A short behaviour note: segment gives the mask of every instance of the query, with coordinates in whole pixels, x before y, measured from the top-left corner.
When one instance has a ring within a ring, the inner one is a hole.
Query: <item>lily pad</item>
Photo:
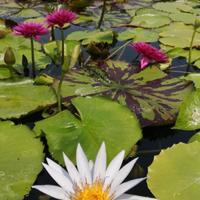
[[[114,155],[122,149],[129,153],[134,145],[142,136],[138,121],[134,114],[127,108],[117,103],[107,99],[100,97],[92,97],[88,98],[80,97],[72,100],[73,104],[77,110],[78,114],[74,115],[67,110],[47,119],[37,122],[34,130],[39,136],[42,132],[45,134],[51,155],[57,160],[61,163],[63,163],[62,152],[64,152],[75,162],[75,155],[77,144],[80,143],[83,147],[89,158],[93,160],[98,150],[100,144],[104,141],[106,142],[108,155],[108,160],[111,160]]]
[[[165,31],[161,32],[159,35],[161,38],[159,40],[162,44],[170,46],[183,48],[190,47],[191,38],[193,33],[193,26],[187,25],[183,24],[185,23],[178,22],[177,23],[173,23],[168,26]],[[196,33],[196,35],[194,39],[193,46],[198,46],[200,42],[200,33]]]
[[[24,196],[30,191],[31,187],[40,171],[43,169],[41,163],[43,159],[43,146],[39,139],[34,138],[34,134],[27,126],[21,125],[16,126],[11,122],[5,121],[7,122],[0,122],[0,158],[1,162],[0,167],[0,199],[9,200],[22,200]]]
[[[99,95],[107,96],[129,107],[139,118],[142,126],[155,125],[167,123],[174,121],[180,105],[184,97],[189,94],[193,86],[187,82],[179,79],[168,76],[156,67],[148,68],[138,74],[132,65],[127,67],[127,63],[109,60],[105,63],[94,67],[103,69],[104,73],[98,72],[97,78],[92,78],[87,74],[75,71],[71,71],[71,73],[66,76],[62,90],[63,97],[67,100],[76,96]]]
[[[130,39],[134,39],[134,41],[141,42],[154,42],[158,40],[159,36],[157,32],[145,29],[140,28],[136,28],[134,29],[128,29],[118,34],[118,40],[121,41]]]
[[[146,8],[141,8],[136,11],[137,16],[138,15],[142,15],[146,14],[151,15],[151,14],[164,15],[168,16],[169,14],[170,13],[166,13],[152,8],[144,7]]]
[[[45,107],[53,104],[56,102],[55,97],[53,92],[50,87],[44,86],[39,86],[33,85],[33,81],[28,79],[23,79],[25,80],[13,81],[5,81],[0,82],[0,94],[1,92],[0,99],[0,119],[20,118],[20,117],[32,112],[43,109]]]
[[[180,111],[174,128],[176,129],[189,130],[196,130],[200,128],[200,89],[196,89],[198,90],[192,92],[184,101],[180,107]]]
[[[195,14],[185,13],[172,13],[174,14],[170,14],[169,16],[173,21],[182,22],[186,24],[194,24],[196,17],[196,15]]]
[[[196,89],[200,89],[200,74],[198,73],[192,73],[188,74],[188,75],[183,77],[183,79],[190,81],[192,81],[194,84]]]
[[[155,9],[170,13],[179,13],[180,11],[187,12],[192,12],[193,10],[193,8],[191,6],[184,3],[178,2],[161,2],[153,4],[153,8],[155,8]]]
[[[189,143],[197,141],[200,142],[200,132],[198,132],[190,138]]]
[[[157,28],[170,24],[171,21],[169,17],[163,15],[155,14],[141,14],[143,15],[138,15],[134,17],[133,18],[131,23],[129,24],[131,25],[139,27],[148,28]]]
[[[200,59],[198,60],[193,64],[196,66],[196,67],[200,69]]]
[[[198,196],[200,196],[200,172],[199,174],[200,158],[199,156],[200,152],[200,142],[192,142],[194,143],[186,144],[180,143],[166,150],[162,150],[160,154],[157,156],[155,158],[152,165],[148,168],[148,181],[147,179],[148,186],[157,199],[164,200],[182,200],[197,199]]]
[[[2,67],[0,64],[0,80],[5,79],[7,79],[11,77],[11,76],[10,72],[8,68]]]
[[[82,44],[85,45],[86,45],[92,42],[101,43],[101,42],[111,44],[113,43],[113,39],[114,35],[112,31],[111,30],[103,31],[95,30],[93,31],[76,31],[68,35],[67,40],[71,40],[82,41]]]

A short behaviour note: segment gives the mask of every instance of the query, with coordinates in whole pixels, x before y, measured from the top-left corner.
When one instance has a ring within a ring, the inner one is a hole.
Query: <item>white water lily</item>
[[[98,153],[94,165],[93,162],[88,160],[80,144],[78,144],[76,154],[76,159],[77,169],[69,158],[64,154],[64,160],[67,170],[67,171],[53,161],[47,158],[47,164],[42,163],[44,167],[50,175],[56,182],[60,186],[48,185],[37,185],[32,187],[54,198],[62,200],[152,200],[152,198],[144,197],[133,195],[123,194],[127,191],[138,184],[147,178],[140,178],[129,181],[122,183],[127,176],[130,172],[137,160],[137,158],[131,161],[120,169],[124,158],[125,151],[121,151],[120,153],[116,155],[107,167],[106,162],[106,148],[104,142],[100,148]]]

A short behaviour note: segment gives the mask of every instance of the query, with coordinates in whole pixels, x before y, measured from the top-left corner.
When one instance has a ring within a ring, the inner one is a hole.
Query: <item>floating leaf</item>
[[[187,98],[185,98],[184,102],[181,104],[180,109],[176,123],[174,128],[176,129],[189,130],[195,130],[200,128],[200,89],[196,89],[198,90],[192,92]]]
[[[196,66],[196,67],[200,69],[200,59],[198,60],[193,64]]]
[[[140,119],[142,126],[152,125],[166,123],[174,121],[180,105],[185,95],[186,95],[192,90],[192,85],[188,85],[188,83],[177,78],[172,78],[167,75],[156,67],[149,68],[137,74],[135,68],[130,66],[127,67],[127,63],[121,62],[110,61],[109,60],[106,64],[98,66],[106,72],[101,74],[97,74],[98,80],[92,78],[86,74],[74,71],[67,75],[64,82],[62,93],[63,97],[67,99],[77,96],[95,95],[103,95],[108,96],[124,105],[127,105]]]
[[[183,77],[183,79],[190,81],[192,81],[194,83],[195,87],[195,88],[200,89],[200,74],[198,73],[192,73],[188,74],[188,75]]]
[[[131,23],[130,24],[130,25],[146,28],[157,28],[170,24],[171,21],[169,17],[163,15],[153,14],[145,14],[141,15],[138,15],[134,17],[133,18]]]
[[[135,143],[142,137],[141,130],[137,119],[131,111],[127,108],[117,103],[107,99],[99,97],[92,97],[88,98],[81,97],[75,98],[72,102],[78,112],[76,116],[67,110],[60,113],[52,117],[43,120],[36,123],[34,130],[37,134],[44,133],[47,139],[49,150],[53,157],[61,163],[63,163],[62,152],[64,152],[75,162],[75,155],[77,144],[80,143],[83,147],[89,158],[94,160],[95,156],[102,141],[106,141],[105,142],[107,146],[108,157],[108,161],[122,149],[124,149],[128,154]]]
[[[102,42],[110,44],[112,44],[114,35],[113,36],[113,32],[111,30],[103,31],[96,30],[92,31],[77,31],[72,33],[68,35],[67,40],[71,40],[82,41],[82,44],[85,45],[86,45],[92,42],[100,43]]]
[[[193,33],[193,26],[182,24],[184,23],[178,22],[177,23],[173,23],[166,27],[165,31],[161,32],[159,35],[161,38],[159,40],[162,44],[170,46],[183,48],[188,47],[190,47],[191,38]],[[194,39],[193,46],[198,46],[200,42],[200,33],[196,33],[196,35]]]
[[[158,36],[159,37],[157,32],[153,31],[140,28],[137,28],[133,29],[128,29],[118,34],[118,40],[121,41],[129,39],[134,39],[134,41],[141,42],[154,42],[158,40]]]
[[[166,13],[152,8],[144,7],[146,8],[141,8],[136,11],[136,14],[139,15],[145,15],[143,14],[148,15],[154,14],[159,15],[163,15],[168,16],[169,14],[170,13]]]
[[[200,194],[200,172],[199,174],[200,158],[199,156],[200,152],[200,142],[192,142],[194,143],[186,144],[180,143],[166,150],[162,150],[160,154],[157,156],[155,158],[152,165],[148,168],[148,178],[147,182],[149,188],[156,198],[162,200],[182,200],[197,199]]]
[[[198,132],[190,138],[189,143],[197,141],[200,142],[200,132]]]
[[[196,17],[196,15],[195,14],[185,13],[172,13],[174,14],[170,14],[169,16],[173,21],[182,22],[186,24],[194,24]]]
[[[181,11],[188,12],[192,12],[193,10],[194,9],[190,6],[186,4],[179,2],[161,2],[153,4],[153,8],[154,8],[158,10],[164,11],[170,13],[179,13]]]
[[[166,53],[171,57],[173,58],[180,57],[185,57],[188,62],[189,52],[190,51],[182,48],[174,48],[170,50]],[[196,60],[200,59],[200,50],[193,48],[192,51],[191,58],[191,62],[195,62]]]
[[[11,77],[11,76],[10,72],[8,68],[4,68],[6,67],[0,65],[0,80],[5,79],[7,79]]]
[[[0,122],[0,164],[0,199],[5,200],[19,200],[23,199],[24,195],[28,194],[37,176],[42,169],[41,163],[43,159],[43,147],[39,139],[34,138],[34,134],[27,126],[21,125],[16,126],[12,123],[7,121],[5,122]]]
[[[0,118],[3,119],[18,118],[36,110],[40,110],[49,105],[51,105],[56,102],[53,91],[49,87],[45,86],[37,86],[33,85],[33,81],[28,79],[23,80],[15,81],[0,82],[0,93],[3,95],[0,95]]]

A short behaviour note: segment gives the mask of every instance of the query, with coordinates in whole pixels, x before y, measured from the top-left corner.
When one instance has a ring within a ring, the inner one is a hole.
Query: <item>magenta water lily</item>
[[[60,8],[54,11],[46,16],[46,22],[50,28],[51,27],[57,26],[60,28],[61,34],[62,46],[61,61],[61,65],[65,64],[64,63],[64,46],[65,46],[64,42],[65,38],[64,33],[64,29],[63,29],[66,24],[69,24],[73,22],[77,17],[77,15],[73,12],[69,10]],[[61,80],[60,80],[57,92],[57,98],[59,111],[61,111],[62,104],[61,99],[61,88],[64,77],[65,72],[64,74],[63,69],[62,71]]]
[[[168,62],[168,58],[166,54],[160,50],[152,46],[151,45],[144,42],[135,42],[137,43],[132,43],[131,46],[132,47],[141,55],[140,66],[141,69],[143,69],[148,66],[149,63],[154,62],[162,63],[166,63]]]
[[[76,15],[75,13],[69,10],[65,9],[58,9],[56,10],[51,13],[47,15],[46,20],[47,23],[49,27],[56,26],[57,26],[61,28],[63,28],[66,24],[71,23],[75,20],[77,16]]]
[[[26,38],[30,38],[31,40],[31,46],[32,64],[32,73],[34,78],[36,74],[35,70],[35,66],[34,49],[34,44],[33,39],[38,40],[41,38],[39,37],[48,33],[48,29],[44,27],[44,24],[40,23],[26,22],[24,22],[14,27],[13,30],[16,35],[18,35],[22,36]]]

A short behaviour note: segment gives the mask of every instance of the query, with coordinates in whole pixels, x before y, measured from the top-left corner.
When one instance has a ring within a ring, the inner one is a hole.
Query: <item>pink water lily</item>
[[[26,38],[33,38],[37,40],[39,39],[41,35],[44,35],[48,33],[48,29],[44,27],[45,26],[41,23],[28,22],[25,22],[21,23],[13,28],[13,30],[16,35],[20,35]]]
[[[76,18],[77,17],[75,13],[69,10],[65,9],[58,9],[56,10],[51,13],[49,13],[46,17],[46,21],[49,27],[56,26],[60,26],[58,27],[63,28],[65,24],[72,23]]]
[[[164,63],[168,62],[168,58],[166,54],[160,50],[146,43],[142,42],[135,42],[137,43],[132,43],[131,46],[132,47],[140,54],[141,54],[142,57],[140,61],[140,68],[143,69],[150,63],[153,61],[153,62]]]

